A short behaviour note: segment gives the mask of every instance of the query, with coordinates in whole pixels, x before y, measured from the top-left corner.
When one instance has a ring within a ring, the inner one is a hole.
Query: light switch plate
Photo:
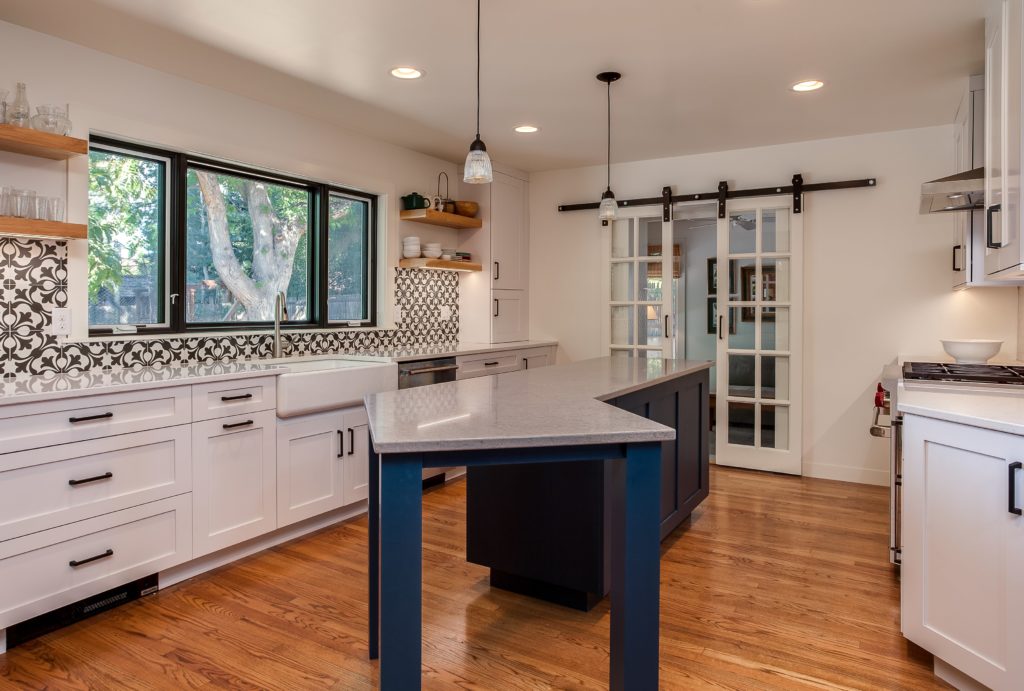
[[[71,312],[70,308],[53,308],[51,312],[51,334],[57,336],[69,336],[71,333]]]
[[[440,320],[445,321],[452,319],[452,311],[450,306],[446,305],[442,305],[440,308],[440,312],[439,316]]]

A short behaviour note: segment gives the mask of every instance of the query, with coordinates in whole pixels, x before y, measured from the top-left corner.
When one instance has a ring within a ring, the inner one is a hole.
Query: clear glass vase
[[[29,103],[26,93],[26,84],[19,82],[16,88],[16,94],[14,100],[9,107],[7,111],[7,123],[22,127],[29,127],[31,112]]]

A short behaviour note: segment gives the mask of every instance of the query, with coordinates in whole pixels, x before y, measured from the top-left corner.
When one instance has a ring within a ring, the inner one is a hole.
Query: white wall
[[[4,65],[5,82],[0,87],[13,91],[15,80],[26,82],[31,106],[50,103],[69,103],[74,136],[86,137],[91,133],[102,133],[162,147],[224,159],[381,194],[383,239],[379,251],[383,252],[389,269],[398,263],[398,233],[451,244],[456,241],[455,232],[406,222],[399,228],[399,196],[414,190],[433,196],[439,171],[445,170],[455,185],[457,165],[348,132],[329,124],[173,76],[11,24],[0,22],[0,64]],[[0,160],[0,185],[34,188],[43,194],[67,193],[69,222],[87,221],[87,162],[84,156],[71,161],[66,179],[64,164],[5,154]],[[75,337],[86,336],[86,243],[73,241],[70,248],[69,295]],[[388,326],[393,295],[393,269],[380,274],[385,313],[378,319],[382,326]]]
[[[940,352],[939,338],[951,336],[1005,339],[1004,356],[1017,354],[1017,290],[997,288],[951,292],[948,279],[952,217],[941,215],[920,216],[918,210],[920,183],[953,172],[952,128],[946,126],[613,165],[612,186],[619,199],[657,196],[664,185],[672,185],[677,193],[714,191],[720,179],[735,187],[761,187],[787,183],[797,171],[809,182],[878,177],[877,188],[807,194],[805,203],[804,471],[807,475],[880,484],[888,483],[886,444],[867,435],[872,395],[881,367],[901,353],[931,354]],[[543,172],[531,176],[531,338],[557,338],[562,361],[603,355],[602,323],[607,313],[603,286],[602,244],[608,242],[608,230],[601,227],[594,212],[557,213],[557,204],[596,200],[604,186],[603,167]]]

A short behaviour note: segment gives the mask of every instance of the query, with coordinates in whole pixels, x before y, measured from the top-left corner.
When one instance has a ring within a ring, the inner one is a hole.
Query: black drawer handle
[[[71,486],[77,486],[102,480],[113,478],[113,473],[108,471],[104,474],[78,480],[72,479],[67,482]]]
[[[226,423],[222,425],[223,429],[232,429],[251,425],[255,422],[252,420],[246,420],[246,421],[235,423]]]
[[[251,392],[246,394],[230,396],[222,396],[221,399],[222,402],[228,402],[244,400],[250,399],[254,396]]]
[[[496,366],[500,364],[500,362],[498,361],[493,361],[489,362],[485,362],[484,365],[486,367]]]
[[[354,437],[354,428],[348,428],[349,440],[349,444],[348,455],[354,455],[355,440]]]
[[[109,419],[113,417],[113,411],[100,414],[80,417],[69,417],[69,421],[71,424],[104,419]]]
[[[73,560],[69,561],[69,567],[77,567],[108,557],[113,556],[114,552],[112,549],[107,549],[105,552],[82,560]]]
[[[1008,511],[1018,516],[1022,516],[1022,509],[1017,507],[1015,475],[1016,471],[1021,470],[1024,465],[1022,462],[1013,462],[1008,467]]]
[[[993,225],[993,214],[1001,212],[1001,204],[995,204],[988,207],[986,211],[986,244],[988,249],[999,249],[1003,247],[1002,242],[996,243],[993,238],[994,234]]]

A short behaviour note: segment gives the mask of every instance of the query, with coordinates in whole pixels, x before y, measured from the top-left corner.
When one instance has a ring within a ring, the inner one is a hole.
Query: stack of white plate
[[[410,236],[403,239],[403,258],[419,258],[421,255],[420,237]]]
[[[423,256],[430,258],[439,258],[442,254],[442,248],[440,243],[425,243],[423,246]]]

